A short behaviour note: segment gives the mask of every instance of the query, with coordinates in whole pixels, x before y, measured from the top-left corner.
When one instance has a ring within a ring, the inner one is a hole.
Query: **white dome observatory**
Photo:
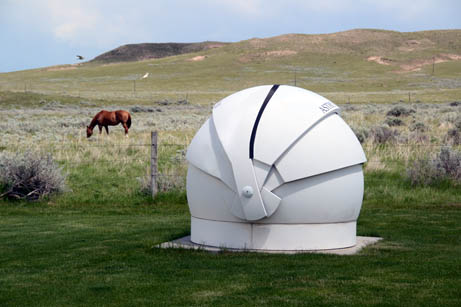
[[[211,116],[195,135],[187,151],[189,165],[187,177],[187,194],[191,217],[191,241],[198,244],[219,247],[270,250],[314,250],[344,248],[356,245],[356,223],[362,203],[364,187],[362,165],[366,160],[363,150],[354,133],[339,115],[339,108],[324,97],[304,89],[283,85],[252,87],[226,97],[215,105]]]

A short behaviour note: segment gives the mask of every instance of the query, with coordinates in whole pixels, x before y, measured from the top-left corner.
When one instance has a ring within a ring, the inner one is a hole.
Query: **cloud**
[[[56,41],[74,46],[89,47],[87,46],[106,47],[122,41],[127,41],[139,39],[147,34],[136,16],[143,15],[143,7],[132,5],[127,1],[102,1],[74,0],[70,1],[48,0],[19,0],[13,1],[7,0],[6,4],[8,12],[0,23],[7,25],[13,30],[22,28],[31,33],[41,33],[49,36]]]
[[[106,10],[96,1],[74,0],[71,2],[55,0],[47,0],[42,3],[41,9],[44,15],[48,17],[51,32],[56,39],[78,46],[95,45],[103,46],[109,44],[122,38],[128,37],[130,33],[127,33],[126,22],[121,12],[114,16],[110,10]]]
[[[208,5],[211,4],[220,7],[224,10],[229,9],[235,13],[240,14],[246,16],[259,16],[263,14],[264,8],[264,4],[267,4],[267,1],[265,2],[261,0],[209,0],[204,2]]]
[[[399,0],[374,1],[370,0],[203,0],[190,1],[186,0],[153,1],[143,0],[131,1],[113,0],[74,0],[70,1],[48,0],[5,0],[10,7],[15,6],[16,16],[23,23],[32,23],[34,29],[49,33],[55,40],[74,46],[89,46],[106,47],[124,43],[146,41],[163,41],[172,40],[193,41],[201,39],[239,40],[255,36],[278,34],[285,32],[312,33],[322,33],[360,27],[381,27],[398,29],[402,25],[412,29],[418,29],[436,19],[440,22],[447,15],[446,8],[455,8],[460,6],[456,0],[421,0],[417,3]]]

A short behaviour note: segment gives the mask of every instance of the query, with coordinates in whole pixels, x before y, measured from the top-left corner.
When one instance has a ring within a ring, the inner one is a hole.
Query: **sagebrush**
[[[421,158],[411,162],[407,169],[407,177],[413,185],[429,185],[446,180],[450,180],[457,184],[461,184],[461,152],[455,150],[448,147],[443,147],[437,155],[430,159]]]
[[[28,151],[24,153],[4,155],[0,156],[0,185],[2,189],[0,196],[10,199],[17,199],[36,200],[57,192],[61,192],[65,190],[65,184],[66,176],[62,170],[49,153],[39,153]]]

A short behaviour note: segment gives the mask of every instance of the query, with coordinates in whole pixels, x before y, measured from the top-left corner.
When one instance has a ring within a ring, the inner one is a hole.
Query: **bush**
[[[377,127],[373,127],[371,130],[371,135],[374,143],[377,144],[385,144],[387,143],[394,142],[399,133],[395,130],[389,128],[385,126],[379,126]]]
[[[420,122],[415,122],[417,123],[412,124],[409,128],[410,131],[414,131],[422,133],[427,131],[427,128],[425,124]]]
[[[360,143],[364,143],[365,142],[369,135],[368,131],[366,129],[362,128],[358,129],[352,129],[353,131]]]
[[[447,135],[446,135],[444,140],[446,143],[450,143],[453,145],[461,145],[461,130],[459,129],[453,128],[455,129],[449,129],[451,130],[447,131]]]
[[[396,117],[387,117],[384,123],[388,125],[389,126],[402,126],[404,124],[402,120]]]
[[[455,127],[459,130],[461,130],[461,116],[458,116],[454,121],[454,123]]]
[[[417,112],[413,109],[409,109],[405,107],[401,106],[397,106],[388,111],[386,115],[389,116],[393,116],[398,117],[403,116],[407,116],[411,114]]]
[[[53,193],[62,192],[65,188],[65,178],[60,167],[55,163],[50,154],[41,154],[28,151],[26,153],[15,155],[4,155],[0,156],[0,185],[2,189],[0,196],[10,199],[16,199],[37,200]]]
[[[159,112],[163,111],[159,108],[154,108],[139,106],[134,106],[130,108],[130,112],[132,113],[145,112],[153,113],[151,112]]]
[[[453,150],[447,147],[443,147],[436,157],[431,159],[420,159],[413,161],[407,169],[407,175],[412,185],[430,185],[445,180],[452,180],[457,184],[461,184],[461,153]]]
[[[461,145],[461,118],[459,115],[453,122],[455,127],[454,128],[447,131],[447,135],[445,136],[444,140],[446,143],[450,143],[453,145]]]

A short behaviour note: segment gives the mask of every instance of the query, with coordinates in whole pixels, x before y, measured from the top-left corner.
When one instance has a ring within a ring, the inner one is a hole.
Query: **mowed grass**
[[[382,241],[352,256],[309,254],[285,255],[223,252],[216,254],[200,251],[155,248],[156,244],[189,234],[189,214],[185,194],[181,192],[162,193],[154,202],[150,197],[115,189],[105,195],[106,201],[80,204],[77,198],[59,202],[59,196],[38,203],[0,202],[0,306],[163,306],[269,305],[273,306],[322,305],[457,306],[461,303],[461,207],[460,189],[447,184],[431,187],[413,187],[396,172],[374,171],[366,174],[364,202],[358,224],[358,235],[383,237]],[[89,177],[87,184],[98,186],[98,177]],[[70,183],[81,180],[72,176]]]

